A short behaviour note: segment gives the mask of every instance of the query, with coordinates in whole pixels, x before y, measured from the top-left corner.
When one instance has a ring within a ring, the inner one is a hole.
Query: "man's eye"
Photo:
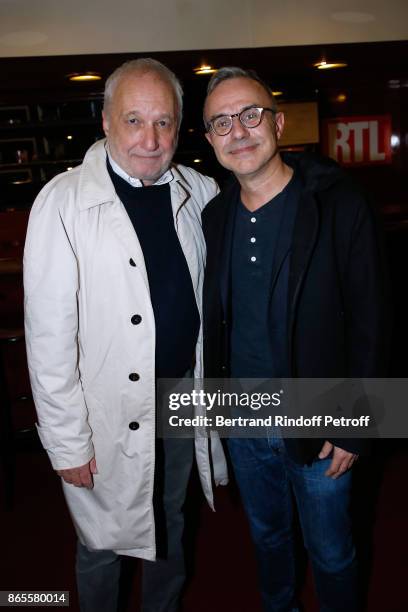
[[[217,127],[224,128],[230,125],[230,118],[228,117],[221,117],[216,120],[215,124]]]
[[[157,122],[157,125],[162,128],[168,128],[170,125],[170,120],[166,119],[162,119]]]
[[[258,118],[260,112],[255,109],[250,109],[244,113],[243,118],[245,120],[252,120]]]
[[[137,124],[138,123],[138,119],[135,117],[131,117],[129,118],[128,119],[128,123],[132,124],[133,125]]]

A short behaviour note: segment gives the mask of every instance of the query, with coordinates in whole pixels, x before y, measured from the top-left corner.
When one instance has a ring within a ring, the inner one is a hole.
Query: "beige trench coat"
[[[45,186],[35,201],[30,215],[24,257],[25,317],[27,352],[31,383],[38,416],[38,434],[55,470],[84,465],[95,455],[98,470],[92,491],[63,483],[65,496],[80,540],[91,549],[106,549],[151,560],[155,558],[155,532],[152,502],[155,460],[155,324],[143,254],[134,229],[107,173],[105,142],[99,141],[89,149],[81,166],[58,176]],[[201,209],[218,192],[215,182],[188,167],[172,167],[174,177],[170,186],[175,227],[189,268],[200,314],[205,248],[201,227]],[[209,446],[212,453],[215,484],[227,482],[226,466],[219,439],[215,437],[210,440],[196,437],[196,455],[202,486],[209,504],[213,507]],[[200,330],[196,352],[196,377],[202,377],[202,330]],[[131,318],[135,313],[143,317],[140,325],[131,325]],[[135,431],[128,427],[133,420],[141,426]],[[137,373],[140,379],[131,381],[129,373]]]

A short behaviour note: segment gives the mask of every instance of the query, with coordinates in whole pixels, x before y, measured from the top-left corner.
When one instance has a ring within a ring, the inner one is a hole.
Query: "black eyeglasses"
[[[220,136],[225,136],[231,132],[233,124],[233,118],[237,117],[242,125],[247,128],[255,128],[261,123],[264,111],[269,111],[276,115],[275,109],[264,107],[256,107],[252,106],[247,108],[246,108],[239,112],[231,115],[224,115],[218,116],[207,122],[206,127],[208,131],[213,130],[214,133]]]

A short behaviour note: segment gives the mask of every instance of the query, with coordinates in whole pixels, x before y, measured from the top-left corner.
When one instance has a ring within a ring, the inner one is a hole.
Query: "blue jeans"
[[[296,584],[293,533],[293,502],[295,498],[297,506],[305,545],[311,560],[321,612],[356,612],[358,608],[355,551],[352,538],[349,510],[351,482],[351,472],[347,473],[335,480],[324,475],[332,459],[317,460],[311,465],[298,465],[286,453],[284,442],[281,438],[228,439],[229,451],[244,507],[247,515],[256,552],[263,605],[265,612],[294,612],[298,610],[295,595]]]

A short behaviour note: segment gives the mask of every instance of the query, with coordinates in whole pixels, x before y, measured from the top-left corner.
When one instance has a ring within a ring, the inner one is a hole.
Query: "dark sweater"
[[[171,203],[169,183],[144,187],[134,187],[114,172],[107,159],[108,170],[116,191],[126,210],[133,225],[142,249],[148,276],[151,298],[156,327],[156,378],[169,378],[182,376],[191,368],[200,324],[198,311],[189,270],[175,229]]]

